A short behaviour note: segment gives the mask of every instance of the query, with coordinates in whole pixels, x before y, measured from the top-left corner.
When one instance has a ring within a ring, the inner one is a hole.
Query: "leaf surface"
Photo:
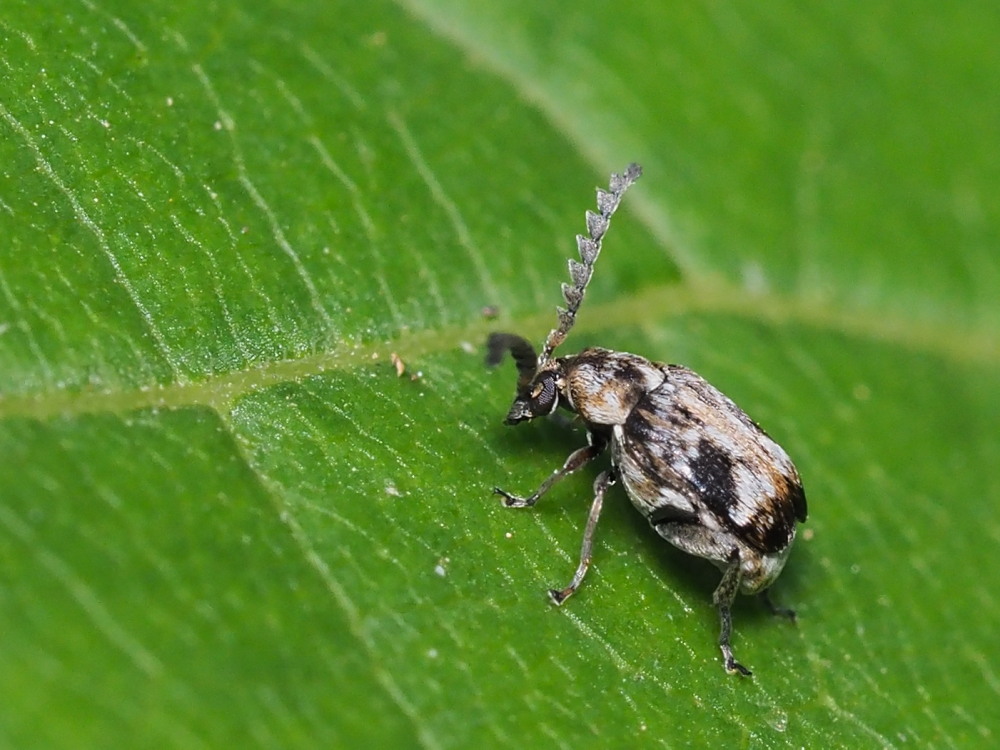
[[[572,10],[512,0],[486,6],[442,0],[302,6],[260,2],[244,6],[54,1],[45,7],[12,2],[0,25],[0,633],[0,744],[19,747],[420,746],[966,746],[987,743],[1000,732],[996,588],[991,578],[998,542],[1000,271],[998,16],[984,7],[868,5],[848,15],[831,5],[616,7],[578,2]],[[591,572],[580,592],[560,609],[546,603],[545,588],[566,584],[575,566],[595,467],[563,482],[530,511],[502,509],[490,488],[529,492],[585,439],[580,430],[550,423],[504,428],[514,368],[484,369],[482,341],[496,329],[543,339],[596,187],[633,159],[646,170],[615,216],[566,353],[595,344],[689,365],[729,394],[789,450],[804,475],[811,513],[774,596],[800,613],[794,627],[741,600],[735,611],[734,651],[756,674],[748,681],[723,674],[711,597],[718,571],[664,546],[616,488],[602,516]]]

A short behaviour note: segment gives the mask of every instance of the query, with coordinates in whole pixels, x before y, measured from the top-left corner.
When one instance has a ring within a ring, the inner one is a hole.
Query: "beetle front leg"
[[[713,595],[713,601],[717,608],[719,613],[721,624],[719,643],[724,659],[724,666],[727,672],[750,676],[752,672],[735,660],[730,644],[731,630],[731,607],[736,595],[739,590],[742,576],[740,556],[738,550],[733,550],[728,560],[728,566],[725,570],[721,581]]]
[[[594,534],[603,503],[603,499],[607,489],[615,483],[617,478],[612,469],[601,473],[594,484],[594,497],[585,530],[578,567],[569,585],[562,589],[550,589],[548,593],[554,604],[560,605],[577,590],[590,566]]]
[[[531,507],[557,482],[566,476],[582,467],[598,456],[603,451],[607,444],[606,439],[591,432],[588,436],[589,444],[575,451],[567,458],[562,467],[551,474],[533,494],[527,497],[522,497],[514,495],[497,487],[492,488],[494,493],[502,496],[505,507]]]

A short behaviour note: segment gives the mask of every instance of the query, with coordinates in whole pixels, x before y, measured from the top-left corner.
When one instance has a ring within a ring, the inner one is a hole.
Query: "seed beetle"
[[[774,606],[767,591],[782,570],[796,534],[796,524],[806,520],[807,504],[799,474],[785,451],[723,393],[686,367],[655,362],[636,355],[592,347],[570,356],[552,357],[572,328],[612,216],[626,190],[641,176],[641,167],[631,163],[621,175],[612,174],[608,190],[597,189],[598,213],[586,212],[587,236],[576,236],[580,261],[569,259],[570,284],[561,285],[566,308],[557,307],[558,325],[546,337],[540,356],[525,338],[511,333],[493,333],[487,340],[487,365],[496,366],[509,351],[518,370],[517,393],[504,422],[509,425],[553,414],[558,406],[578,415],[587,429],[588,444],[572,453],[532,494],[524,498],[494,487],[507,507],[532,507],[554,484],[611,448],[611,466],[597,476],[577,570],[567,587],[548,591],[552,601],[559,606],[578,589],[590,564],[595,530],[607,489],[621,480],[630,500],[661,537],[687,553],[707,559],[722,570],[722,578],[712,597],[721,621],[719,642],[726,671],[750,676],[751,672],[734,658],[731,647],[731,607],[737,593],[758,594],[769,611],[794,620],[795,612]]]

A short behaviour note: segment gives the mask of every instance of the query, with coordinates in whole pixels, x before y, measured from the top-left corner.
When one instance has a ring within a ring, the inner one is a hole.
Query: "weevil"
[[[587,235],[576,236],[580,260],[569,259],[570,284],[562,283],[565,307],[557,307],[558,326],[549,333],[539,355],[525,338],[511,333],[493,333],[487,340],[487,364],[495,367],[509,351],[518,372],[516,395],[504,421],[509,426],[554,413],[559,406],[575,414],[587,428],[587,444],[572,453],[530,496],[522,497],[494,487],[507,507],[531,507],[555,484],[610,449],[610,466],[597,475],[577,569],[568,586],[548,591],[552,601],[559,606],[579,588],[590,564],[596,527],[607,489],[620,481],[632,503],[659,535],[684,552],[709,560],[723,572],[712,598],[721,623],[719,642],[725,671],[749,676],[751,672],[734,658],[731,646],[731,609],[736,593],[757,594],[772,613],[795,619],[794,611],[775,607],[767,592],[784,566],[796,534],[796,524],[807,519],[806,499],[799,473],[785,451],[735,403],[700,376],[683,366],[659,363],[637,355],[592,346],[570,356],[553,357],[574,324],[612,216],[627,189],[641,176],[641,167],[631,163],[621,175],[612,174],[608,190],[597,189],[597,212],[586,212]]]

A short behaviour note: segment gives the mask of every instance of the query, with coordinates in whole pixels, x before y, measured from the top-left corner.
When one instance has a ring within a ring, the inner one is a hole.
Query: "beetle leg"
[[[764,589],[758,596],[768,610],[772,615],[784,617],[792,622],[796,622],[796,612],[792,609],[778,606],[771,600],[768,589]]]
[[[594,535],[599,516],[602,508],[604,496],[608,488],[614,484],[617,478],[612,470],[606,470],[599,475],[594,484],[594,497],[585,529],[578,567],[569,585],[562,589],[550,589],[548,593],[553,602],[558,606],[577,590],[583,579],[590,564]]]
[[[739,551],[734,549],[728,560],[728,566],[725,570],[721,581],[713,595],[713,601],[718,610],[721,622],[721,628],[719,643],[724,659],[724,665],[727,672],[732,673],[739,673],[745,676],[750,676],[752,672],[735,660],[730,644],[731,628],[731,606],[739,589],[742,576]]]
[[[492,488],[494,493],[502,496],[505,507],[531,507],[557,482],[566,476],[582,467],[598,456],[604,449],[607,443],[606,439],[593,433],[588,434],[589,444],[575,451],[567,458],[562,467],[551,474],[533,494],[527,497],[522,497],[514,495],[497,487]]]

